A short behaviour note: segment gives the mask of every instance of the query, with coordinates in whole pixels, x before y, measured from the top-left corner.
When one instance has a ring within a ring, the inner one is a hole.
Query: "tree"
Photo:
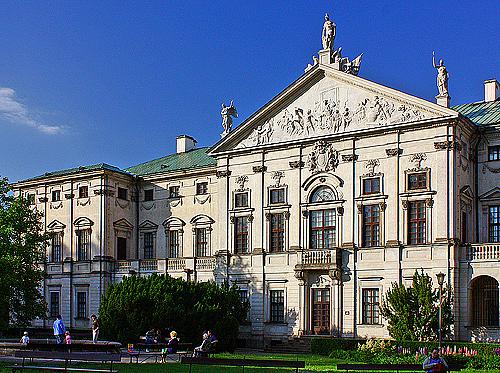
[[[0,297],[2,301],[0,305],[0,329],[5,329],[10,324],[21,326],[27,326],[35,317],[45,317],[47,308],[45,301],[38,287],[44,278],[44,272],[39,263],[45,261],[45,251],[49,236],[44,231],[40,213],[30,207],[30,201],[24,196],[13,197],[7,179],[0,177]]]
[[[404,284],[398,284],[394,282],[391,289],[386,293],[383,299],[380,310],[382,316],[388,320],[388,329],[391,336],[397,340],[415,340],[424,341],[435,340],[438,338],[439,318],[439,290],[433,288],[432,279],[422,271],[420,273],[416,270],[413,276],[412,286],[407,288]],[[442,333],[443,337],[449,335],[453,321],[452,306],[452,290],[447,286],[443,288],[442,297]]]
[[[158,275],[154,274],[148,277],[133,276],[124,278],[122,282],[109,286],[101,302],[99,313],[101,325],[100,329],[104,337],[124,343],[130,343],[135,341],[148,330],[157,329],[174,328],[183,342],[201,342],[201,337],[203,330],[212,329],[219,338],[218,348],[225,350],[232,350],[236,345],[236,340],[239,330],[239,324],[245,320],[249,305],[241,303],[239,294],[236,286],[218,285],[213,282],[187,282],[181,279],[175,279],[167,275]]]

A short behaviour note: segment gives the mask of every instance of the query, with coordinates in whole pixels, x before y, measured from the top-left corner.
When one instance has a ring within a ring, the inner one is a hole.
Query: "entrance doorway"
[[[312,328],[313,334],[330,334],[330,289],[324,288],[320,289],[312,289]]]

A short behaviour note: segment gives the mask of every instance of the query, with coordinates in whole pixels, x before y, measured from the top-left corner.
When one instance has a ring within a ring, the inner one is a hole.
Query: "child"
[[[22,344],[27,345],[29,342],[29,338],[28,333],[26,330],[23,334],[23,336],[20,341]]]
[[[65,334],[65,342],[66,344],[70,344],[72,343],[71,338],[69,331],[66,331]]]

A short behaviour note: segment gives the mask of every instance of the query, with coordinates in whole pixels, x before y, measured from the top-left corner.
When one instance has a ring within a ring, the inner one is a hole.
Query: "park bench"
[[[141,359],[140,363],[152,360],[164,362],[168,359],[175,361],[180,361],[180,358],[184,356],[190,356],[192,353],[192,343],[178,343],[178,352],[171,354],[165,354],[160,351],[167,348],[167,344],[165,343],[149,344],[139,343],[135,345],[136,351],[133,352],[127,351],[127,353],[130,359],[131,364],[135,358],[136,363],[139,363],[139,359]],[[151,352],[153,353],[145,352],[146,348],[149,351],[157,351],[157,353]]]
[[[347,373],[351,373],[364,371],[377,372],[423,372],[422,364],[337,364],[337,371],[342,371]],[[450,365],[448,371],[460,371],[462,367]]]
[[[189,372],[192,373],[192,365],[226,366],[242,367],[242,372],[245,372],[245,367],[265,367],[288,368],[295,369],[298,373],[300,368],[305,368],[305,361],[283,360],[275,360],[253,359],[230,359],[198,357],[181,357],[181,364],[189,364]]]
[[[121,354],[112,353],[88,352],[71,352],[49,351],[36,351],[20,350],[15,352],[15,357],[22,358],[22,364],[13,365],[8,367],[13,373],[18,372],[23,372],[24,370],[47,371],[72,372],[107,372],[114,373],[119,371],[113,368],[113,362],[121,362]],[[74,361],[83,362],[90,362],[99,363],[110,362],[108,369],[85,368],[75,367],[70,367],[69,364]],[[64,362],[64,365],[57,365],[51,366],[40,364],[35,365],[32,360],[48,360],[50,365],[57,361]]]

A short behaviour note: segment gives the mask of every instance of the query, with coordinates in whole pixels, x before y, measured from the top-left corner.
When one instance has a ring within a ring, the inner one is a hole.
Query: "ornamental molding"
[[[228,177],[230,176],[232,172],[229,170],[224,170],[222,171],[216,171],[216,177],[220,179],[221,178]]]
[[[50,203],[50,209],[58,209],[62,207],[63,205],[62,201],[58,202],[60,203]]]
[[[368,174],[372,175],[373,174],[375,173],[375,168],[380,165],[380,161],[377,159],[370,159],[372,160],[368,160],[365,164],[365,168],[368,170]]]
[[[447,140],[446,141],[438,142],[434,142],[434,148],[437,150],[458,149],[456,150],[460,151],[462,150],[462,146],[459,142]]]
[[[121,200],[120,198],[116,198],[115,201],[115,206],[118,206],[123,209],[128,208],[130,208],[130,201],[128,200]]]
[[[167,203],[167,207],[176,207],[180,205],[182,205],[182,198],[180,197],[176,197],[174,198],[168,199],[166,205]]]
[[[239,186],[239,187],[238,191],[242,191],[245,189],[245,185],[248,181],[248,176],[244,175],[241,175],[236,178],[236,182]]]
[[[111,197],[114,196],[115,192],[111,190],[107,189],[96,189],[98,190],[94,190],[94,194],[97,195],[103,195]]]
[[[290,168],[295,169],[301,168],[305,166],[305,163],[302,161],[290,161],[289,164]]]
[[[156,203],[154,202],[145,202],[141,203],[141,208],[139,209],[144,210],[150,211],[148,210],[156,209]]]
[[[422,162],[423,162],[428,159],[425,153],[415,153],[417,154],[412,154],[410,157],[410,162],[414,163],[415,169],[422,169]]]
[[[385,202],[379,202],[379,207],[381,211],[385,211],[387,207],[387,203]]]
[[[195,205],[196,203],[201,204],[205,204],[206,202],[210,202],[211,198],[211,195],[209,194],[205,195],[195,195],[194,200]]]
[[[483,164],[482,171],[483,174],[485,174],[487,170],[492,173],[500,173],[500,168],[494,168],[489,166],[485,164]]]
[[[40,203],[43,203],[48,202],[48,198],[46,197],[41,197],[38,199]]]
[[[73,199],[75,195],[71,193],[67,193],[69,194],[65,194],[65,198],[68,199]]]
[[[354,154],[345,154],[341,156],[343,162],[352,162],[357,160],[358,159],[358,155]]]
[[[83,206],[90,205],[91,203],[91,199],[89,196],[88,198],[82,199],[77,199],[77,206]]]
[[[391,148],[389,149],[385,149],[386,153],[386,154],[388,157],[392,157],[403,154],[403,149],[399,148]]]
[[[426,204],[427,207],[432,208],[434,205],[434,200],[431,198],[429,198],[425,200]]]
[[[339,216],[343,216],[344,212],[344,208],[343,206],[339,206],[338,208],[337,206],[337,213]]]
[[[273,171],[271,177],[275,182],[274,186],[277,187],[279,187],[281,184],[281,179],[284,178],[285,174],[283,171]]]
[[[253,166],[252,169],[254,173],[263,173],[267,171],[267,166]]]
[[[339,164],[339,152],[333,148],[333,145],[321,140],[316,142],[313,149],[309,155],[307,161],[307,165],[311,173],[315,174],[323,172],[334,172]]]

